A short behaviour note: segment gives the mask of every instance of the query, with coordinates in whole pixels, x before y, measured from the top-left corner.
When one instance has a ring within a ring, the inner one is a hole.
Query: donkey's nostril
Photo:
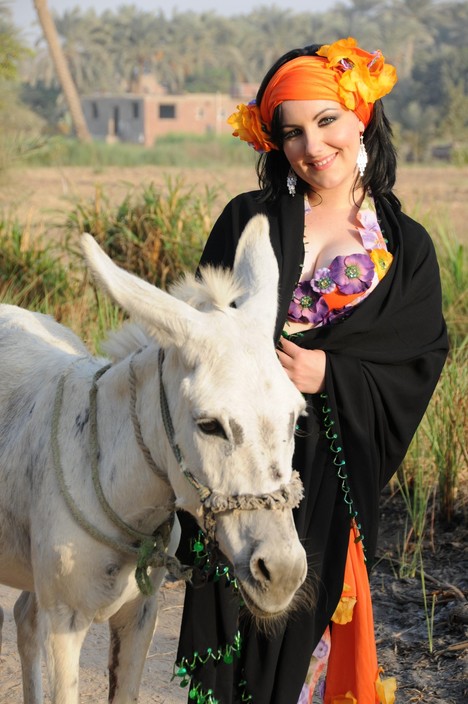
[[[255,577],[261,581],[270,581],[271,577],[270,573],[264,559],[260,558],[256,560],[256,563],[254,573]]]

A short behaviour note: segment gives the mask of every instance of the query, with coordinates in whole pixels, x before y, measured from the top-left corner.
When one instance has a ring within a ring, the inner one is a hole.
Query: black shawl
[[[309,559],[309,571],[317,592],[317,607],[312,611],[297,611],[274,635],[264,636],[238,608],[238,597],[224,580],[187,587],[177,662],[191,663],[190,673],[198,695],[210,693],[222,704],[250,701],[254,704],[297,704],[311,655],[336,608],[342,589],[351,514],[363,530],[365,552],[370,567],[376,550],[380,491],[398,468],[428,404],[444,363],[448,346],[441,306],[440,278],[433,243],[424,228],[380,198],[376,205],[382,232],[394,257],[391,268],[373,292],[353,310],[347,319],[308,331],[296,342],[302,346],[327,352],[326,395],[307,395],[308,417],[303,419],[296,440],[294,466],[301,474],[306,494],[295,514],[296,525]],[[279,265],[279,303],[275,339],[279,339],[303,259],[304,198],[285,195],[272,205],[259,202],[259,191],[236,196],[222,212],[207,242],[201,262],[232,267],[237,242],[248,219],[258,212],[266,212],[270,223],[270,237]],[[242,637],[242,651],[232,664],[221,657],[239,627]],[[183,531],[180,556],[187,561],[190,521],[182,515]]]

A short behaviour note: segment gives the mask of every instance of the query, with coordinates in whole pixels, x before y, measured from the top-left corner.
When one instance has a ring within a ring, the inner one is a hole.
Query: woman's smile
[[[318,160],[310,162],[313,167],[318,170],[324,170],[330,167],[334,161],[337,155],[337,153],[333,154],[320,160]]]

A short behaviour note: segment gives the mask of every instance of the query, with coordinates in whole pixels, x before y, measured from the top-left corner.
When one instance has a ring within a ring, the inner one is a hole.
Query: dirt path
[[[183,587],[180,583],[170,588],[164,587],[160,593],[159,619],[156,633],[146,661],[140,693],[139,704],[185,704],[187,697],[186,689],[181,689],[177,681],[171,682],[171,678],[176,654],[179,627],[182,610]],[[104,704],[107,700],[107,668],[108,634],[107,624],[94,624],[87,635],[82,651],[80,675],[81,704]],[[0,656],[0,704],[22,704],[21,668],[16,646],[16,635],[13,614],[13,605],[20,592],[0,585],[0,601],[5,613],[2,650]],[[44,704],[51,704],[45,684],[46,694]]]

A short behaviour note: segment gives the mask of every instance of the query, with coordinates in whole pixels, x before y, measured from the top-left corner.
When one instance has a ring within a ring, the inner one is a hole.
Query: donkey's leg
[[[51,698],[53,704],[79,704],[79,664],[80,654],[83,642],[92,620],[80,612],[74,611],[68,606],[62,603],[53,608],[40,609],[39,614],[43,631]]]
[[[158,603],[158,592],[167,570],[161,568],[153,570],[151,576],[154,588],[154,595],[150,597],[139,596],[134,600],[125,604],[121,608],[109,621],[111,639],[109,654],[109,704],[135,704],[138,700],[141,679],[146,657],[156,626]],[[181,531],[180,524],[176,516],[168,548],[168,554],[174,555],[180,539]]]
[[[43,700],[41,664],[41,647],[38,632],[38,614],[36,597],[34,593],[22,592],[14,606],[14,617],[16,622],[18,651],[20,656],[22,671],[23,690],[24,704],[41,704]]]
[[[2,608],[0,606],[0,653],[1,655],[2,645],[2,631],[4,620],[4,613]]]
[[[109,703],[114,704],[133,704],[138,701],[138,697],[141,679],[146,658],[156,626],[158,602],[158,591],[165,573],[165,569],[161,569],[153,571],[153,581],[155,589],[154,595],[149,597],[139,596],[134,600],[123,605],[118,612],[109,619],[110,633],[109,666]]]

